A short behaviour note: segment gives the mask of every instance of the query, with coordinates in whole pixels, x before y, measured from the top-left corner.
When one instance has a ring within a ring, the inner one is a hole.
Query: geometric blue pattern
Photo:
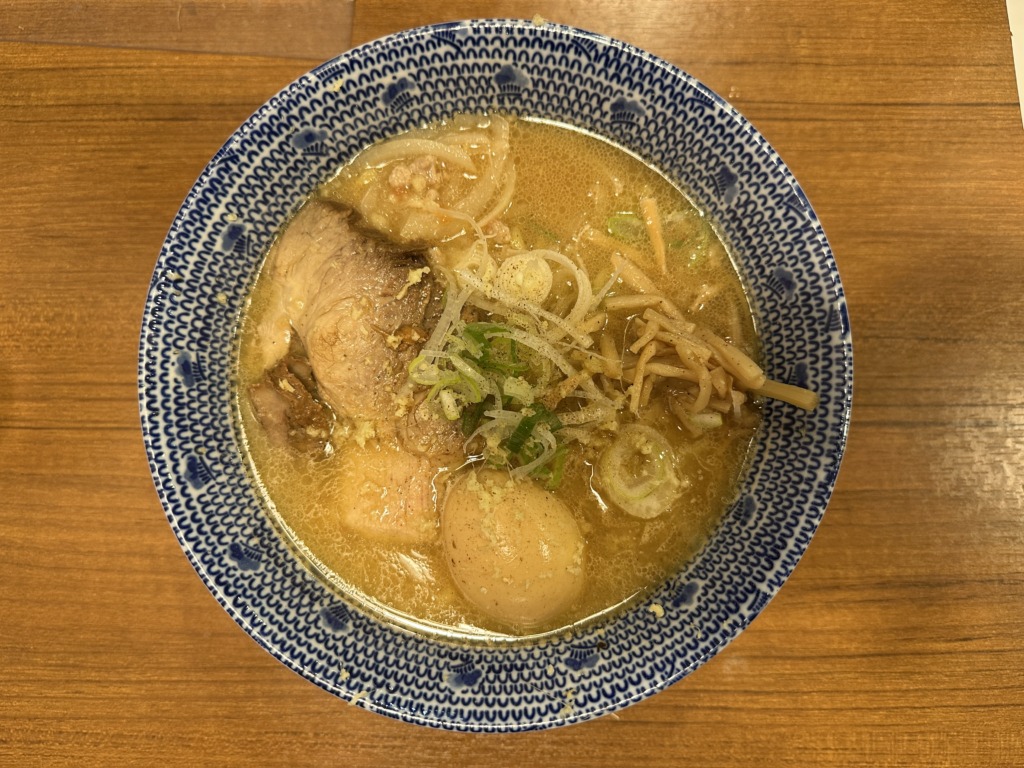
[[[234,620],[276,658],[321,687],[363,708],[410,722],[451,729],[490,732],[542,729],[587,720],[643,699],[684,677],[712,657],[753,620],[792,572],[823,516],[844,451],[852,398],[852,345],[842,285],[825,235],[805,195],[775,150],[724,100],[680,69],[624,43],[567,26],[487,20],[446,24],[403,32],[347,52],[298,79],[259,109],[215,155],[184,201],[161,250],[148,294],[141,333],[138,377],[140,413],[152,475],[171,526],[198,574]],[[455,112],[493,109],[567,122],[610,139],[644,157],[689,191],[717,220],[750,294],[770,377],[805,384],[821,394],[821,406],[811,414],[771,401],[738,499],[702,552],[647,600],[627,613],[573,635],[494,646],[429,639],[383,623],[327,587],[294,554],[272,524],[243,464],[233,403],[238,318],[265,250],[284,221],[331,171],[369,143]]]

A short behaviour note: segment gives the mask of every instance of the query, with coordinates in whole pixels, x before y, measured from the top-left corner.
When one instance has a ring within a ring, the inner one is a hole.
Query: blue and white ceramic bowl
[[[326,690],[365,709],[413,723],[458,730],[499,732],[549,728],[588,720],[644,699],[686,676],[712,657],[753,620],[792,572],[823,516],[843,454],[852,396],[852,350],[844,294],[830,248],[804,193],[776,152],[734,108],[691,76],[653,56],[614,39],[554,24],[484,20],[413,29],[351,50],[298,79],[260,108],[215,155],[181,207],[159,256],[146,304],[140,344],[139,397],[144,436],[154,480],[172,528],[202,580],[235,621],[274,657]],[[454,112],[496,110],[557,120],[586,128],[637,152],[687,188],[718,219],[749,289],[770,377],[809,386],[821,394],[821,406],[809,415],[774,400],[766,405],[762,434],[739,497],[704,550],[642,605],[573,636],[495,648],[451,644],[387,625],[345,602],[302,564],[276,532],[243,464],[233,408],[237,324],[254,275],[275,232],[331,170],[371,142]]]

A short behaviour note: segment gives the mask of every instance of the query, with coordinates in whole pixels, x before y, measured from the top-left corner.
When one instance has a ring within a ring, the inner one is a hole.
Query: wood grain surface
[[[1024,143],[1003,0],[686,1],[356,2],[42,2],[0,1],[0,765],[171,765],[998,766],[1024,765],[1024,204]],[[747,631],[707,666],[662,694],[604,719],[550,732],[499,737],[438,733],[392,721],[339,701],[286,669],[243,634],[209,594],[177,546],[150,481],[137,415],[136,358],[142,305],[161,241],[189,187],[224,139],[268,97],[317,63],[346,48],[402,28],[446,19],[537,14],[628,40],[682,67],[727,98],[759,128],[800,178],[829,235],[846,287],[855,342],[855,406],[848,451],[825,521],[791,580]]]

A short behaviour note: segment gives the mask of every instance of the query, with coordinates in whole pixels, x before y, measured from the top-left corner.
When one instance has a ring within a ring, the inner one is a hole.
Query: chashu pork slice
[[[461,437],[455,425],[426,413],[423,409],[399,409],[394,397],[406,379],[408,364],[419,351],[440,313],[443,290],[428,271],[422,255],[405,251],[359,230],[350,211],[314,199],[301,209],[275,243],[265,268],[274,287],[271,303],[256,333],[268,372],[299,342],[309,359],[319,396],[355,436],[335,446],[338,460],[345,463],[345,488],[335,489],[338,509],[348,526],[376,539],[421,542],[437,535],[436,508],[431,490],[438,472],[461,460]]]
[[[395,391],[402,381],[416,349],[402,339],[402,331],[420,329],[420,336],[435,304],[432,278],[418,271],[426,266],[421,255],[399,250],[382,241],[365,235],[354,227],[351,213],[319,201],[311,201],[294,217],[274,246],[268,276],[277,288],[276,301],[261,329],[261,342],[268,366],[289,348],[291,328],[300,337],[316,376],[322,398],[340,415],[359,423],[393,420]]]

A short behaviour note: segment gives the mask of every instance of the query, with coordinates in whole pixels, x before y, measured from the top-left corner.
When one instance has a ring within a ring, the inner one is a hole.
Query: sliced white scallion
[[[543,424],[538,424],[535,428],[533,434],[541,440],[543,445],[543,450],[541,454],[531,462],[512,469],[510,474],[514,477],[526,477],[532,472],[545,464],[552,459],[557,449],[557,440],[549,428]]]
[[[444,416],[450,421],[454,421],[460,418],[462,410],[453,392],[449,389],[440,389],[438,397]]]
[[[498,268],[494,283],[500,289],[509,295],[532,302],[539,306],[546,300],[551,290],[553,282],[552,271],[546,260],[528,252],[515,254],[505,259]]]
[[[643,519],[649,519],[659,516],[671,508],[681,494],[682,484],[678,475],[673,450],[666,438],[653,428],[639,423],[625,426],[616,439],[602,454],[598,463],[598,479],[609,500],[629,515]]]
[[[577,289],[577,297],[575,305],[565,318],[565,324],[572,330],[566,331],[575,337],[586,338],[589,343],[583,344],[584,348],[588,348],[592,343],[588,335],[582,334],[578,328],[590,310],[594,298],[589,277],[586,271],[578,266],[564,255],[554,250],[541,249],[530,252],[559,264],[571,273]],[[551,333],[548,338],[555,341],[560,338],[561,334]],[[558,327],[564,331],[563,326]]]
[[[593,345],[593,339],[588,335],[571,326],[567,320],[545,309],[534,302],[513,295],[465,270],[455,269],[457,278],[462,285],[473,288],[487,298],[498,301],[509,309],[527,313],[538,319],[542,319],[564,332],[558,336],[567,334],[571,336],[575,342],[585,349]]]
[[[474,366],[455,353],[449,357],[449,362],[461,375],[468,386],[467,396],[470,402],[481,402],[485,394],[495,394],[495,389],[489,380]]]
[[[502,388],[504,395],[515,400],[524,405],[529,405],[533,403],[535,399],[535,394],[533,386],[524,378],[516,376],[510,376],[505,378]]]
[[[441,349],[454,324],[459,320],[461,311],[472,292],[472,288],[464,288],[455,295],[449,290],[448,299],[433,331],[421,350],[421,354],[437,351]]]

